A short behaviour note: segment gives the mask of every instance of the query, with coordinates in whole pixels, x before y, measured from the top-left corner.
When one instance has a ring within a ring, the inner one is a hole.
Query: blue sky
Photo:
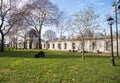
[[[64,10],[69,14],[73,14],[73,13],[78,11],[78,10],[82,9],[87,6],[87,5],[91,3],[92,5],[93,3],[93,5],[96,9],[98,12],[105,14],[107,14],[111,12],[111,6],[112,2],[115,2],[117,0],[49,0],[52,2],[57,5],[60,9],[60,10]]]
[[[111,15],[112,11],[112,2],[116,2],[118,0],[49,0],[58,6],[59,9],[60,7],[60,10],[63,10],[69,15],[75,14],[74,13],[79,11],[80,9],[84,9],[85,7],[91,3],[95,8],[96,12],[100,15],[101,21],[101,25],[102,23],[101,27],[102,26],[105,28],[109,27],[104,25],[108,25],[106,23],[106,15]]]

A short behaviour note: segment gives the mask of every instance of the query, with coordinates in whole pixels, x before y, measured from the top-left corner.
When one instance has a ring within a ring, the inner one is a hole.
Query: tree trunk
[[[4,34],[1,33],[1,42],[0,51],[4,51]]]
[[[85,53],[84,47],[85,45],[84,38],[83,36],[82,43],[82,60],[84,60],[84,51]]]
[[[40,35],[38,40],[39,42],[39,47],[37,48],[42,49],[41,42],[41,37]]]
[[[27,41],[24,41],[23,45],[24,43],[24,49],[27,49]]]
[[[12,40],[10,43],[10,44],[11,49],[13,45],[12,44]]]
[[[84,60],[84,52],[82,52],[82,60]]]
[[[30,41],[29,44],[29,49],[32,49],[32,41]]]
[[[84,48],[83,46],[82,58],[83,61],[84,59]]]
[[[18,46],[16,41],[16,47],[15,45],[16,49],[18,49]]]
[[[39,43],[38,49],[42,49],[41,42],[41,35],[42,23],[40,26],[40,29],[38,33],[38,45]]]

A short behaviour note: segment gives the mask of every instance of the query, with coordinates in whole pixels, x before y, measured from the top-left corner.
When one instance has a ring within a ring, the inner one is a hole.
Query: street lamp
[[[113,39],[112,30],[112,26],[114,22],[114,19],[111,17],[110,16],[107,20],[109,25],[110,25],[110,29],[111,37],[111,65],[114,66],[115,66],[114,56],[113,49]]]
[[[120,5],[117,4],[120,3],[120,0],[117,0],[117,3],[113,2],[112,5],[114,8],[115,6],[115,13],[116,25],[116,40],[117,52],[117,57],[119,57],[118,48],[118,28],[117,15],[117,10],[120,9]]]

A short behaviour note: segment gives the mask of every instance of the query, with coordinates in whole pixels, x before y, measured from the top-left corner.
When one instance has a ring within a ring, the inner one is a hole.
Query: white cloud
[[[93,3],[97,1],[95,0],[89,0],[90,3],[92,4]]]
[[[100,3],[96,3],[96,5],[103,6],[105,4],[101,2]]]
[[[91,4],[95,4],[99,6],[103,6],[105,4],[102,2],[99,1],[101,0],[89,0]]]
[[[78,0],[76,1],[76,5],[78,8],[82,8],[82,9],[86,7],[88,4],[86,4],[86,3],[90,2],[86,0],[82,1],[84,0]]]

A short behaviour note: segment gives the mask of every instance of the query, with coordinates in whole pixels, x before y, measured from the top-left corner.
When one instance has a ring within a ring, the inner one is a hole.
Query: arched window
[[[72,49],[75,49],[75,43],[72,43]]]
[[[106,43],[106,51],[110,51],[110,48],[111,44],[108,40]]]
[[[48,44],[48,48],[50,48],[50,44]]]
[[[58,44],[58,49],[61,49],[61,44]]]
[[[67,49],[67,43],[64,43],[64,49]]]
[[[55,44],[53,44],[53,50],[55,48]]]
[[[95,50],[96,48],[96,43],[94,42],[92,42],[92,50]]]

